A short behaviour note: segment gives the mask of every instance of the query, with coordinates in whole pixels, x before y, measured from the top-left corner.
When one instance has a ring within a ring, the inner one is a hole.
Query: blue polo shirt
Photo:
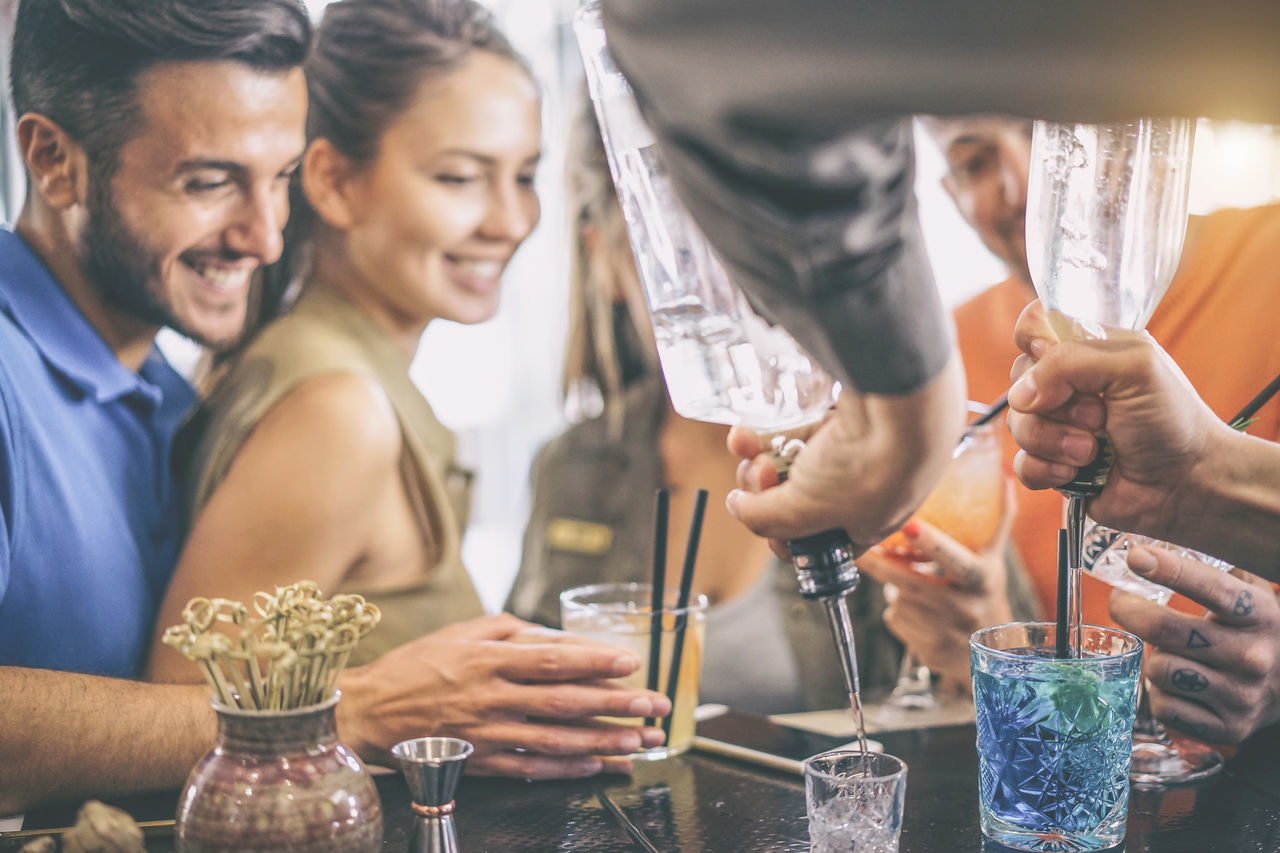
[[[190,386],[154,348],[138,374],[123,366],[25,242],[10,230],[0,230],[0,664],[134,677],[143,667],[159,602],[176,563],[181,542],[179,497],[170,458],[174,435],[196,398]]]

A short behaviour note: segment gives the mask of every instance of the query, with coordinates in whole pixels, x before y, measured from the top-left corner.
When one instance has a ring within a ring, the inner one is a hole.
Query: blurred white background
[[[502,306],[494,320],[468,328],[440,321],[430,326],[411,372],[442,420],[458,434],[462,462],[477,471],[476,491],[463,553],[489,610],[499,610],[519,563],[521,540],[529,502],[527,469],[539,446],[563,426],[558,381],[567,317],[567,249],[562,190],[564,139],[568,110],[577,94],[582,71],[569,25],[577,0],[481,0],[495,12],[510,37],[531,62],[544,91],[545,156],[537,179],[543,210],[541,225],[520,251],[506,275]],[[1193,169],[1192,210],[1200,214],[1225,206],[1251,206],[1280,198],[1280,145],[1275,134],[1264,127],[1201,124]],[[960,219],[939,184],[944,164],[930,141],[919,135],[917,190],[927,246],[944,301],[951,306],[1004,277],[1003,266],[986,251]],[[16,215],[23,188],[7,106],[0,118],[0,203],[7,223]],[[197,350],[173,333],[164,333],[161,343],[178,364],[192,364]],[[12,0],[0,0],[0,48],[6,55]],[[316,18],[329,0],[305,0]]]

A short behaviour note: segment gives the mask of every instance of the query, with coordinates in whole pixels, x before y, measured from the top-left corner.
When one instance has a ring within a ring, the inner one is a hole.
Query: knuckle
[[[1223,725],[1221,736],[1224,742],[1232,744],[1239,743],[1249,736],[1252,730],[1252,726],[1238,718],[1232,718]]]
[[[548,693],[542,703],[542,710],[541,715],[559,719],[567,719],[576,715],[576,705],[566,691],[557,690]]]
[[[559,678],[562,672],[561,657],[560,649],[539,649],[532,662],[532,671],[535,676],[541,679],[552,680]]]
[[[1243,676],[1253,682],[1260,681],[1268,676],[1273,670],[1276,664],[1275,653],[1271,646],[1261,643],[1254,643],[1245,648],[1239,659],[1239,668]]]
[[[549,730],[540,730],[533,738],[531,742],[530,747],[533,751],[545,755],[552,755],[563,751],[563,745],[560,738],[553,732]]]

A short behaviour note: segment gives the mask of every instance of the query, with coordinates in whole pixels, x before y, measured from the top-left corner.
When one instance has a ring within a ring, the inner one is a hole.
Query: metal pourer
[[[400,765],[409,787],[413,802],[411,807],[417,817],[409,842],[409,853],[455,853],[459,851],[453,817],[455,792],[467,759],[474,750],[473,745],[465,740],[446,737],[425,737],[400,742],[390,750]]]
[[[860,704],[860,690],[852,621],[848,610],[847,597],[859,583],[860,578],[851,541],[843,529],[835,529],[787,542],[791,552],[801,594],[805,598],[819,600],[823,603],[849,694],[855,705]]]
[[[848,610],[847,597],[861,581],[852,542],[844,529],[833,529],[786,542],[792,556],[801,595],[806,598],[820,600],[824,606],[848,691],[857,711],[860,703],[860,690],[852,621]],[[777,460],[780,480],[786,480],[788,467],[805,445],[802,441],[775,435],[770,445]]]

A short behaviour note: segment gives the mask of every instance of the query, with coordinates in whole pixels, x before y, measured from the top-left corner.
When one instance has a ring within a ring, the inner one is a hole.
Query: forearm
[[[914,512],[932,490],[950,463],[962,431],[965,417],[966,385],[959,356],[954,352],[939,373],[919,391],[902,397],[879,395],[870,396],[868,406],[872,424],[886,433],[872,445],[885,448],[870,475],[887,478],[881,488],[885,495],[899,489],[910,504],[910,512]]]
[[[1194,469],[1188,485],[1179,491],[1168,529],[1159,534],[1173,541],[1221,558],[1271,581],[1280,581],[1280,445],[1224,429],[1212,452]]]
[[[55,671],[0,667],[0,787],[0,814],[17,813],[43,801],[179,787],[194,764],[213,744],[216,726],[207,687],[158,685]]]

